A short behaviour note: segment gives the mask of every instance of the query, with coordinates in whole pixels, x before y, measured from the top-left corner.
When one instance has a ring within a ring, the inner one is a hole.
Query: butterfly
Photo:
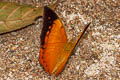
[[[87,29],[90,24],[88,24],[80,34],[75,42],[73,41],[68,42],[67,37],[64,26],[63,25],[60,19],[55,12],[46,6],[44,8],[44,17],[43,26],[40,38],[41,45],[40,48],[40,54],[39,58],[40,60],[40,64],[44,67],[45,71],[49,73],[51,75],[55,74],[54,75],[56,76],[63,71],[65,65],[68,60],[68,59],[76,45],[77,45],[78,42],[81,38]]]

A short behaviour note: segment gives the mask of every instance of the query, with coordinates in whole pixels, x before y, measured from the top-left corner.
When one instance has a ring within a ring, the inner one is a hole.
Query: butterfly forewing
[[[67,42],[67,38],[64,27],[63,26],[60,20],[56,14],[50,9],[47,7],[45,7],[44,10],[44,18],[43,27],[41,35],[41,41],[40,56],[40,62],[48,73],[51,74],[53,74],[54,71],[52,71],[57,69],[54,69],[58,63],[62,56],[63,52],[63,48],[64,46]]]

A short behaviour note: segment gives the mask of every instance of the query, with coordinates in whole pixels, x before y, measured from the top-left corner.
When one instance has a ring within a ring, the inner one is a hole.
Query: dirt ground
[[[120,0],[60,0],[60,1],[57,7],[56,7],[55,11],[61,19],[64,25],[67,34],[68,40],[75,39],[76,39],[79,34],[84,26],[90,22],[91,22],[91,24],[84,36],[75,49],[73,53],[69,59],[67,64],[66,64],[65,68],[61,74],[54,79],[59,80],[120,80]],[[0,80],[50,80],[51,78],[44,70],[42,66],[39,63],[39,59],[38,61],[40,50],[40,37],[43,19],[41,17],[36,23],[35,25],[29,26],[23,29],[9,33],[1,35],[0,36]],[[30,5],[37,6],[41,6],[55,2],[55,0],[23,0],[0,0],[1,1],[5,1],[28,4]]]

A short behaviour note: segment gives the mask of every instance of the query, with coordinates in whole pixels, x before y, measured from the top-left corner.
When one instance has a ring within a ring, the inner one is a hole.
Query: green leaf
[[[33,23],[34,23],[34,21],[37,17],[42,16],[43,16],[43,9],[44,9],[43,7],[39,7],[37,8],[34,6],[26,5],[22,5],[14,3],[6,2],[0,2],[0,34],[8,32],[22,28]],[[53,4],[48,6],[51,8],[54,9],[58,3],[58,1],[57,1]]]

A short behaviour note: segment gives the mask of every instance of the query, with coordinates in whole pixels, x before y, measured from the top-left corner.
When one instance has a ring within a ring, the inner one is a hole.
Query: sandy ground
[[[72,38],[76,39],[81,30],[87,23],[91,22],[91,24],[89,28],[82,39],[77,46],[74,51],[67,63],[64,70],[59,76],[54,79],[59,80],[120,80],[120,0],[70,0],[66,1],[64,0],[60,0],[60,2],[57,7],[55,11],[58,14],[62,21],[65,27],[67,35],[68,35],[68,40],[72,39]],[[38,24],[33,25],[17,31],[1,35],[0,36],[0,80],[49,80],[51,77],[47,74],[39,63],[38,59],[39,55],[40,47],[40,36],[42,25],[42,18],[41,18]],[[42,4],[40,4],[40,1],[36,0],[0,0],[3,1],[9,1],[13,2],[24,3],[32,5],[45,5],[55,1],[56,0],[44,0],[46,1],[41,0]]]

